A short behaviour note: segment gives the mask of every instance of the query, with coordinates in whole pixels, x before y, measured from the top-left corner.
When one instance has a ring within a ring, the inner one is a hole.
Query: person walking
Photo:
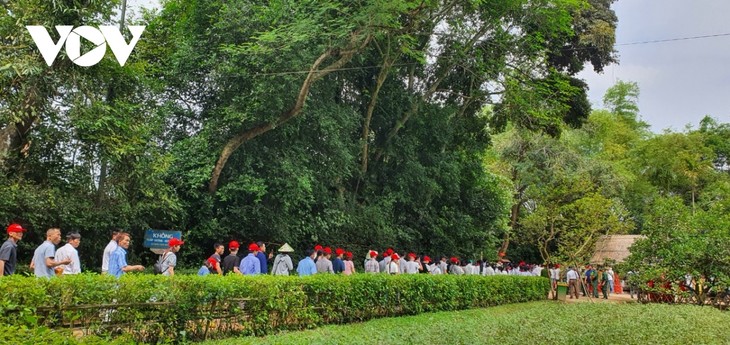
[[[606,273],[607,274],[608,286],[609,287],[608,292],[609,294],[614,293],[614,287],[615,289],[614,283],[615,285],[614,276],[614,272],[612,269],[612,267],[608,267]]]
[[[214,246],[214,253],[209,257],[214,259],[216,263],[211,267],[210,272],[211,273],[216,273],[222,276],[223,272],[221,265],[222,261],[222,256],[225,250],[225,248],[223,244],[219,243],[215,243]]]
[[[566,278],[568,282],[568,287],[569,291],[570,299],[574,299],[572,298],[578,299],[579,298],[578,291],[578,282],[580,278],[578,273],[574,270],[573,266],[570,266],[568,271],[566,275]]]
[[[607,273],[605,269],[601,267],[600,267],[598,272],[598,276],[599,284],[600,285],[603,296],[604,299],[608,299],[608,292],[609,288],[608,284],[609,282]],[[594,296],[597,297],[599,296]]]
[[[368,273],[380,273],[380,265],[376,258],[378,255],[377,251],[371,250],[369,252],[369,258],[366,262],[364,266],[365,272]]]
[[[283,246],[278,249],[279,254],[275,257],[272,269],[272,275],[283,275],[288,276],[291,270],[293,270],[293,264],[289,254],[294,252],[293,248],[286,242]]]
[[[312,249],[308,249],[305,251],[306,257],[299,261],[297,268],[297,272],[301,278],[301,276],[306,276],[313,275],[317,273],[316,265],[313,259],[317,256],[317,251]]]
[[[66,259],[59,261],[55,261],[55,247],[61,240],[61,232],[59,228],[49,228],[46,233],[46,240],[38,247],[36,249],[32,260],[30,266],[34,271],[35,277],[51,277],[55,276],[55,267],[62,265],[67,265],[71,263],[71,259]]]
[[[103,252],[102,261],[101,274],[107,274],[108,272],[109,260],[111,255],[118,247],[118,236],[121,231],[119,230],[113,230],[111,234],[111,240],[106,246]]]
[[[241,262],[239,269],[243,275],[256,275],[261,273],[261,263],[257,257],[260,247],[255,243],[251,243],[248,248],[249,253]]]
[[[256,255],[256,256],[260,263],[260,273],[263,274],[267,274],[268,272],[268,260],[272,258],[273,257],[273,253],[266,254],[266,246],[264,242],[260,241],[256,243],[259,249]]]
[[[0,276],[8,276],[14,274],[17,266],[17,242],[21,240],[26,229],[24,229],[20,224],[14,223],[9,225],[6,229],[9,238],[4,242],[0,248]]]
[[[355,268],[354,263],[352,260],[353,256],[352,252],[347,251],[346,253],[345,251],[345,261],[344,259],[345,268],[343,272],[344,275],[351,275],[355,273],[356,272]]]
[[[181,245],[185,242],[181,240],[173,237],[168,240],[168,249],[162,254],[160,266],[161,268],[161,274],[167,276],[175,276],[175,269],[177,261],[176,253],[181,249]]]
[[[318,258],[316,263],[317,273],[328,273],[332,274],[334,273],[332,261],[331,263],[330,259],[332,251],[330,247],[325,247],[321,253],[323,254]]]
[[[80,244],[81,235],[77,232],[72,232],[66,235],[66,244],[57,250],[55,260],[58,261],[64,261],[68,259],[72,262],[67,265],[60,265],[55,269],[61,269],[63,275],[72,274],[77,274],[81,273],[80,262],[77,249]]]
[[[335,252],[336,256],[332,261],[333,269],[333,271],[335,274],[344,272],[345,267],[343,257],[344,253],[345,253],[344,249],[340,248],[336,248]]]
[[[139,265],[128,265],[126,258],[128,248],[131,241],[131,237],[128,233],[122,232],[117,235],[118,243],[118,247],[110,256],[108,274],[115,276],[117,279],[127,272],[136,271],[143,271],[145,266]]]
[[[388,264],[386,269],[388,274],[392,275],[396,275],[400,274],[400,268],[398,262],[400,259],[399,255],[397,253],[393,253],[390,258],[391,258],[390,262]]]
[[[229,255],[223,259],[222,268],[223,274],[226,275],[232,273],[237,274],[241,274],[239,267],[241,259],[238,255],[239,245],[238,241],[233,240],[228,243]]]

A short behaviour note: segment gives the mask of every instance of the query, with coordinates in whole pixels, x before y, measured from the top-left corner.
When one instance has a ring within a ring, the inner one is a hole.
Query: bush
[[[239,276],[197,276],[179,275],[172,278],[158,275],[128,274],[118,280],[113,277],[93,274],[84,274],[51,279],[39,279],[15,276],[0,278],[0,290],[8,292],[0,297],[0,318],[2,323],[21,326],[81,329],[88,333],[106,336],[121,332],[130,334],[138,340],[155,342],[192,339],[217,338],[234,335],[263,335],[282,330],[313,328],[324,324],[353,322],[388,316],[413,315],[425,312],[457,310],[544,299],[549,289],[549,280],[539,277],[497,276],[365,275],[344,276],[338,275],[317,275],[309,277]]]

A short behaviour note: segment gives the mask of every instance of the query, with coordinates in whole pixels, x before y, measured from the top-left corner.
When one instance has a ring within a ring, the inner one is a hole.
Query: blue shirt
[[[261,268],[259,259],[250,252],[246,257],[244,257],[240,264],[239,268],[240,272],[244,275],[253,275],[261,273]]]
[[[256,256],[260,262],[260,273],[265,274],[267,274],[268,270],[267,263],[267,257],[266,253],[260,251]]]
[[[345,265],[343,260],[339,258],[336,258],[332,261],[333,265],[333,269],[334,273],[342,273],[345,269]]]
[[[127,251],[123,247],[119,246],[110,256],[109,262],[108,273],[118,278],[125,272],[121,268],[128,266],[126,258]]]
[[[46,266],[46,258],[51,258],[52,260],[55,256],[55,247],[53,243],[47,240],[46,240],[35,250],[33,258],[34,266],[34,270],[35,276],[40,277],[54,277],[55,273],[54,268]]]
[[[210,274],[210,270],[204,264],[199,270],[197,274],[200,276],[208,275]]]
[[[307,276],[312,275],[317,273],[316,266],[314,260],[310,257],[305,257],[305,258],[301,260],[298,264],[297,271],[300,277],[301,276]]]

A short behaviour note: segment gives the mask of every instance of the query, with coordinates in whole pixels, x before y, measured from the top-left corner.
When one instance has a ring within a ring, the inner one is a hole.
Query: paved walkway
[[[602,294],[599,294],[599,298],[587,297],[580,294],[578,299],[570,299],[567,295],[565,301],[569,303],[628,303],[637,302],[637,297],[635,294],[633,300],[628,293],[612,293],[614,294],[609,294],[608,299],[603,299]]]

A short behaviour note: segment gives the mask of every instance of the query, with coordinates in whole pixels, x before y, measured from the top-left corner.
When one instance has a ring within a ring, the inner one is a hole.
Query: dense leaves
[[[195,276],[177,275],[172,279],[158,275],[125,275],[121,279],[93,274],[83,274],[48,280],[14,276],[0,280],[0,289],[11,292],[0,299],[3,323],[18,326],[51,326],[59,328],[74,325],[105,335],[122,327],[138,340],[157,341],[216,338],[233,335],[264,335],[283,330],[312,328],[323,324],[356,322],[386,316],[413,315],[425,312],[458,310],[545,299],[549,289],[548,280],[539,277],[503,276],[403,275],[399,276],[362,274],[352,276],[318,275],[304,278],[272,276],[245,277],[240,275],[216,276]]]

